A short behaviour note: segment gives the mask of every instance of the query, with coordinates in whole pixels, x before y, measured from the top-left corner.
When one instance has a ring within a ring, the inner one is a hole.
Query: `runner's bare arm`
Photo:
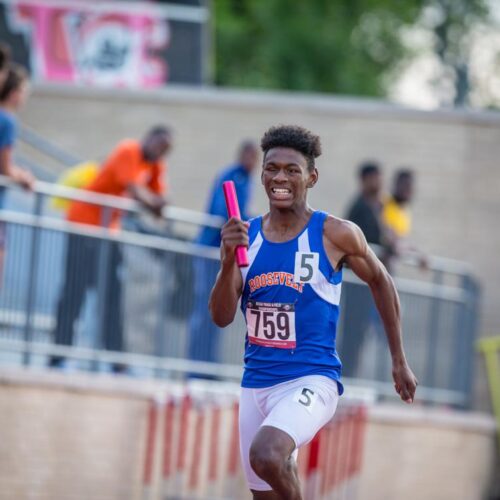
[[[396,390],[404,402],[410,403],[413,401],[418,382],[408,365],[404,352],[401,333],[400,310],[399,298],[392,279],[383,265],[375,255],[368,245],[364,236],[358,226],[344,220],[331,218],[325,225],[325,238],[327,242],[327,253],[336,255],[338,263],[346,263],[353,272],[369,286],[379,312],[383,322],[392,358],[393,366],[392,371]]]
[[[248,235],[248,224],[236,218],[232,218],[222,227],[221,234],[222,241],[221,248],[221,268],[217,276],[216,281],[211,293],[209,301],[209,308],[213,320],[219,327],[224,327],[230,324],[234,319],[237,310],[238,302],[242,293],[243,282],[241,273],[237,265],[235,257],[235,248],[240,245],[247,246],[249,242]]]

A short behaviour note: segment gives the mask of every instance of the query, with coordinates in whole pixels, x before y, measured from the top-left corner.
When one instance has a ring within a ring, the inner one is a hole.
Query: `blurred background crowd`
[[[357,223],[394,278],[401,297],[405,345],[419,381],[420,405],[464,420],[478,440],[457,431],[456,445],[433,443],[454,456],[464,450],[464,462],[449,467],[466,467],[474,460],[478,470],[462,480],[453,499],[494,498],[498,493],[498,460],[495,456],[495,426],[500,424],[500,340],[498,236],[500,169],[500,4],[494,0],[327,1],[189,0],[182,1],[0,0],[0,368],[34,371],[68,380],[82,372],[118,374],[118,379],[223,382],[239,380],[245,332],[243,318],[221,331],[210,319],[206,303],[218,269],[220,227],[226,216],[222,182],[234,180],[243,219],[266,211],[266,201],[260,185],[260,136],[271,124],[288,123],[303,125],[321,136],[324,153],[318,164],[320,181],[311,196],[311,205]],[[348,389],[378,406],[394,403],[389,360],[381,323],[368,290],[346,269],[343,287],[339,346]],[[438,476],[428,447],[421,458],[428,465],[429,499],[451,498],[452,472]],[[417,474],[401,484],[403,490],[420,481]],[[0,415],[0,436],[9,428]],[[371,498],[402,498],[381,492]],[[2,467],[0,462],[0,489],[7,476]]]

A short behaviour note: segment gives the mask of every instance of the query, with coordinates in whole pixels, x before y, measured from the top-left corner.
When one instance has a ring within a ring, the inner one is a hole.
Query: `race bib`
[[[250,343],[261,346],[288,349],[292,349],[296,347],[295,317],[295,309],[294,304],[276,303],[266,303],[249,300],[246,309],[246,317],[248,338]]]
[[[315,252],[296,252],[295,255],[294,280],[295,283],[312,284],[317,284],[319,277],[319,253]]]

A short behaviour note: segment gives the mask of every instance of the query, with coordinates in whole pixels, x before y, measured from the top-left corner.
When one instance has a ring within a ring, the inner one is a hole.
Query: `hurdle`
[[[239,455],[238,410],[238,396],[236,392],[193,390],[187,386],[181,391],[176,391],[161,400],[150,400],[145,437],[143,500],[196,499],[240,500],[250,497],[244,478]],[[340,405],[334,418],[306,445],[299,450],[298,469],[306,500],[355,500],[357,482],[362,469],[363,450],[367,413],[365,403],[346,400]]]

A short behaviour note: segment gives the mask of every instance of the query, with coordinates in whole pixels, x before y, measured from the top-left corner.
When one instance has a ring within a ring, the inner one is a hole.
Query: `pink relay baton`
[[[233,181],[227,181],[223,183],[223,190],[225,198],[226,206],[229,218],[234,217],[241,219],[237,196],[236,193],[235,186]],[[246,246],[238,246],[235,251],[236,261],[239,267],[247,267],[249,264],[247,250]]]

